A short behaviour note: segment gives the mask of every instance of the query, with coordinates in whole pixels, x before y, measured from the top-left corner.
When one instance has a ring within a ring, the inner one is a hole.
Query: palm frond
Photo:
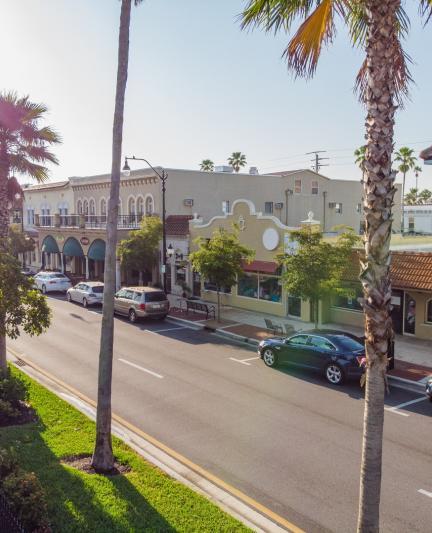
[[[432,17],[432,0],[420,0],[419,10],[421,15],[421,16],[425,18],[425,25],[429,22]]]
[[[48,169],[40,164],[34,163],[26,159],[19,155],[11,154],[9,157],[10,169],[12,172],[16,172],[27,175],[39,183],[47,181],[48,177]]]
[[[308,78],[312,76],[316,69],[323,44],[331,43],[336,33],[335,21],[334,23],[336,2],[332,0],[323,0],[313,12],[301,25],[297,32],[291,40],[283,55],[286,57],[289,68],[293,69],[296,75]]]
[[[316,0],[250,0],[243,12],[239,15],[242,29],[250,28],[261,27],[267,32],[272,31],[276,33],[281,29],[289,30],[292,23],[297,17],[306,18],[316,5]]]
[[[27,158],[35,162],[42,163],[46,162],[50,162],[54,164],[58,164],[59,162],[56,156],[52,152],[48,151],[46,147],[42,146],[29,145],[27,146],[22,146],[20,149],[20,153],[22,157]]]

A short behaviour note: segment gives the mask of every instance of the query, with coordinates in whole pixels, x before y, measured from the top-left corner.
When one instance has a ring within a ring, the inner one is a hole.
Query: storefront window
[[[186,282],[186,271],[185,267],[181,264],[176,264],[175,272],[176,272],[175,278],[175,282],[177,285],[181,285],[181,284]]]
[[[299,317],[301,317],[301,298],[299,297],[292,296],[288,296],[288,314],[292,316]]]
[[[339,294],[334,295],[332,305],[335,307],[351,310],[357,311],[361,311],[362,308],[358,300],[363,297],[361,288],[353,288],[353,293],[348,296],[342,295],[337,295]]]
[[[405,314],[404,333],[415,334],[416,316],[416,303],[415,299],[411,297],[410,293],[405,293]]]
[[[204,282],[204,289],[207,291],[212,291],[217,292],[217,286],[213,281],[207,280],[205,281]],[[226,294],[230,294],[231,292],[231,288],[229,287],[221,287],[219,291]]]
[[[267,276],[260,274],[259,277],[259,298],[264,300],[268,300],[274,302],[280,302],[281,300],[282,289],[280,281],[277,277]]]
[[[241,296],[253,298],[258,298],[258,275],[251,273],[243,273],[238,280],[238,295]]]

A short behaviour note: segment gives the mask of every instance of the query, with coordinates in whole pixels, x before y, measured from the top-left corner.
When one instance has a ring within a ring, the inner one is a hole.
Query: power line
[[[329,166],[329,164],[327,163],[321,163],[321,161],[325,160],[329,160],[329,157],[323,157],[318,154],[323,153],[327,152],[324,150],[316,150],[318,151],[313,151],[305,154],[308,155],[314,155],[314,158],[310,161],[313,163],[312,168],[316,171],[314,172],[319,172],[320,168],[324,166]]]

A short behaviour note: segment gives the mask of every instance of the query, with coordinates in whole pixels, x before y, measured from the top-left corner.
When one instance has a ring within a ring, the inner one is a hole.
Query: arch
[[[83,202],[83,214],[86,216],[90,215],[89,214],[89,203],[87,199],[84,199]]]
[[[145,198],[145,215],[148,216],[153,214],[154,212],[154,200],[153,196],[149,193],[148,193]]]
[[[67,256],[74,257],[83,257],[84,255],[82,248],[79,242],[73,237],[69,237],[65,242],[63,248],[63,254]]]
[[[80,198],[77,202],[77,212],[78,214],[82,214],[83,212],[83,208],[82,201]]]
[[[107,212],[107,202],[104,196],[100,200],[100,206],[99,204],[100,210],[101,217],[102,216],[106,216]]]
[[[59,253],[60,251],[57,244],[56,240],[51,235],[47,235],[44,239],[42,243],[41,251],[43,252],[50,253]]]
[[[135,215],[136,211],[135,212],[136,206],[135,197],[131,196],[129,196],[128,201],[128,214],[131,215]]]
[[[106,244],[104,240],[100,239],[95,239],[90,246],[87,254],[89,259],[91,259],[97,261],[104,261],[105,259],[105,252]]]

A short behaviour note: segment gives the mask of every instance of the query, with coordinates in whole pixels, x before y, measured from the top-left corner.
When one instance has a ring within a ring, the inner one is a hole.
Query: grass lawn
[[[118,439],[113,438],[114,452],[119,462],[129,465],[132,471],[124,475],[111,477],[87,474],[61,464],[61,458],[66,456],[92,453],[95,433],[95,424],[74,408],[13,367],[12,371],[28,385],[31,404],[39,416],[39,422],[25,425],[0,428],[0,447],[12,446],[16,449],[22,469],[35,472],[46,492],[50,522],[54,532],[140,532],[144,531],[225,532],[249,531],[247,528],[206,499],[166,475],[157,468],[149,464]]]

